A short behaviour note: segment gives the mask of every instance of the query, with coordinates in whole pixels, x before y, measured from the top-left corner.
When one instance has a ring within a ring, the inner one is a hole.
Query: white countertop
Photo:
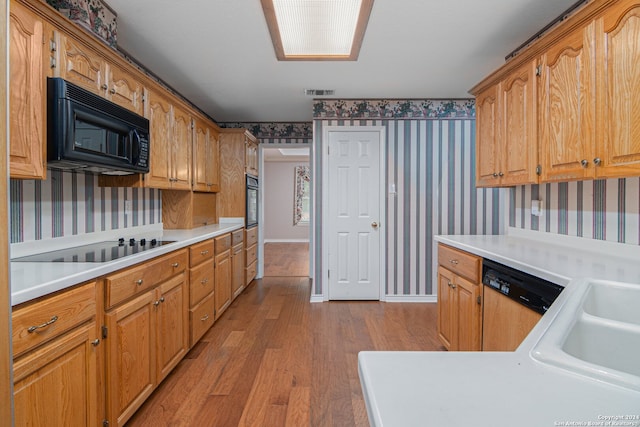
[[[602,245],[572,241],[550,242],[515,233],[515,235],[491,236],[437,236],[435,240],[567,286],[561,295],[515,352],[360,352],[359,357],[359,372],[371,426],[467,426],[496,427],[505,426],[534,427],[580,425],[617,425],[640,426],[640,392],[600,381],[593,378],[541,362],[531,357],[531,351],[564,305],[588,281],[576,279],[587,277],[635,283],[640,286],[639,248]]]
[[[210,225],[187,230],[165,230],[155,237],[160,237],[164,240],[176,240],[173,243],[108,262],[100,263],[32,262],[11,262],[11,305],[16,305],[116,271],[193,244],[214,237],[242,228],[243,223],[231,222]]]

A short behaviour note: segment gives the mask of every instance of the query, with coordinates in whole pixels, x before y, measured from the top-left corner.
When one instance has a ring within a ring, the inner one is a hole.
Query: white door
[[[381,225],[381,195],[383,186],[381,180],[381,131],[357,129],[347,130],[343,129],[328,132],[327,176],[328,187],[325,197],[328,209],[325,223],[328,228],[326,236],[328,263],[327,275],[329,296],[330,300],[379,300],[381,293],[381,280],[384,270],[381,264]]]

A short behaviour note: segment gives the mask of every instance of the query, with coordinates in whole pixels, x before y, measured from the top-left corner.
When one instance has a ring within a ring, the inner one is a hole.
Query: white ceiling
[[[358,62],[277,62],[259,0],[105,0],[118,13],[118,45],[217,121],[222,122],[236,121],[247,122],[269,121],[284,122],[312,120],[312,98],[303,95],[303,89],[336,89],[333,98],[466,98],[471,87],[504,63],[505,56],[573,4],[576,0],[375,0]]]

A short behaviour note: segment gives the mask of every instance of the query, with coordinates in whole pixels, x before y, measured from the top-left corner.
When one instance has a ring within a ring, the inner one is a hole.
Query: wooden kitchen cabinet
[[[586,29],[580,28],[559,41],[546,51],[540,59],[540,76],[541,82],[539,95],[540,111],[540,136],[541,180],[545,182],[590,178],[594,175],[593,163],[596,134],[594,39],[594,25],[590,24]]]
[[[51,49],[53,30],[43,19],[16,1],[11,1],[9,15],[9,64],[10,72],[9,99],[10,115],[9,166],[11,178],[46,179],[46,96],[47,92],[46,77],[51,75],[50,63],[53,59]]]
[[[194,118],[193,153],[193,191],[216,192],[220,190],[219,166],[219,131],[211,122],[199,117]]]
[[[190,331],[190,347],[194,346],[213,324],[215,319],[214,286],[215,282],[214,271],[214,242],[212,238],[191,246],[189,250],[190,256],[190,291],[189,295]]]
[[[13,372],[14,388],[15,425],[20,426],[32,425],[65,426],[75,425],[94,426],[101,424],[103,415],[100,405],[103,393],[100,387],[102,378],[100,373],[103,348],[96,319],[97,283],[91,282],[51,296],[15,307],[12,314],[14,358]]]
[[[250,142],[254,141],[257,145],[257,139],[245,129],[227,128],[221,128],[219,139],[220,165],[220,191],[218,194],[218,212],[220,217],[244,218],[246,213],[246,181],[245,174],[248,173],[257,175],[258,171],[253,169],[248,168],[247,160],[247,148]],[[257,163],[257,150],[255,160]]]
[[[215,248],[215,258],[214,283],[215,289],[214,293],[215,307],[215,316],[216,320],[221,316],[231,303],[232,293],[232,276],[231,253],[231,233],[214,238]]]
[[[144,186],[152,188],[186,190],[191,190],[191,146],[192,142],[191,117],[185,109],[173,102],[173,100],[157,91],[151,90],[149,94],[148,118],[150,122],[150,137],[153,145],[150,161],[150,171],[145,177]]]
[[[537,124],[537,103],[536,99],[537,87],[534,62],[530,62],[506,76],[503,80],[485,90],[477,96],[477,155],[476,182],[477,186],[507,186],[537,183],[538,179],[536,172],[538,157]]]
[[[245,169],[246,173],[253,176],[258,177],[259,173],[258,148],[258,142],[256,138],[251,134],[247,132],[245,135]]]
[[[232,237],[231,262],[232,266],[232,299],[235,299],[243,290],[245,286],[245,282],[244,277],[245,273],[244,230],[240,229],[231,233]]]
[[[107,63],[105,72],[106,78],[106,86],[103,86],[103,95],[109,100],[139,115],[144,115],[144,109],[145,89],[142,82],[124,68],[112,63]]]
[[[451,351],[480,351],[482,347],[482,309],[481,258],[439,243],[438,250],[438,310],[437,325],[438,337],[446,348]]]
[[[245,234],[244,238],[245,242],[245,286],[248,286],[256,276],[257,272],[257,253],[258,231],[258,227],[256,226],[245,230]]]
[[[188,301],[187,250],[183,249],[172,253],[133,267],[106,279],[107,295],[113,287],[123,288],[130,287],[141,289],[133,298],[129,299],[106,312],[105,316],[107,351],[106,363],[107,391],[107,419],[111,425],[122,426],[142,404],[160,382],[172,370],[188,351]],[[112,289],[111,294],[123,295]],[[147,283],[155,279],[160,282]],[[111,307],[107,301],[107,308]]]

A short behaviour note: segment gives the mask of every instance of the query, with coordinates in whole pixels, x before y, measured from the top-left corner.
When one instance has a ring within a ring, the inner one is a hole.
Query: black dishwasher
[[[483,260],[483,284],[496,290],[502,294],[526,307],[539,313],[544,314],[555,300],[564,288],[561,286],[548,281],[492,261],[490,260]]]

